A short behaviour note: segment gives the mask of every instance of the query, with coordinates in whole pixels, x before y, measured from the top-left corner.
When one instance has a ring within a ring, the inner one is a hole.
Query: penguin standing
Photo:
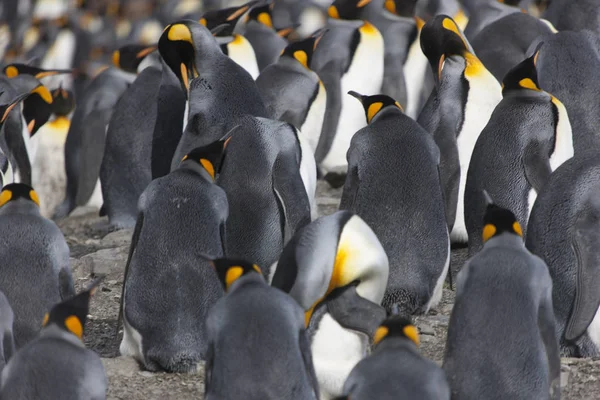
[[[77,100],[77,106],[72,117],[65,145],[65,166],[67,181],[65,198],[55,211],[54,218],[63,218],[69,215],[76,207],[88,204],[100,208],[102,204],[99,175],[105,144],[106,131],[115,105],[122,94],[129,85],[129,78],[123,72],[110,68],[99,74],[85,89],[82,96]]]
[[[600,246],[600,232],[599,225],[600,205],[598,201],[600,197],[600,165],[594,148],[584,153],[578,154],[558,168],[538,195],[529,220],[526,243],[529,250],[546,261],[553,284],[552,294],[561,354],[566,357],[600,357],[600,299],[597,288],[600,275],[597,269],[598,263],[598,246]]]
[[[218,275],[227,293],[210,311],[206,321],[209,345],[205,371],[205,400],[227,399],[270,400],[301,400],[318,399],[318,385],[313,367],[309,341],[304,324],[303,310],[290,296],[268,285],[258,266],[242,261],[218,259],[213,262]]]
[[[315,156],[325,180],[334,187],[342,186],[347,167],[345,155],[355,132],[365,126],[360,105],[345,94],[351,90],[373,95],[381,91],[384,73],[384,42],[382,34],[370,23],[358,20],[360,9],[370,2],[367,0],[336,0],[328,10],[330,18],[327,26],[328,32],[321,40],[313,56],[311,67],[322,80],[327,92],[327,105],[324,123]]]
[[[450,245],[439,172],[439,151],[432,137],[412,119],[404,115],[397,102],[385,95],[363,96],[355,92],[350,92],[362,104],[369,125],[356,133],[353,138],[348,153],[348,171],[339,209],[352,211],[362,218],[374,230],[389,258],[389,278],[383,304],[390,313],[395,306],[401,315],[409,316],[418,312],[427,312],[441,301],[443,284],[449,269],[450,259]]]
[[[201,360],[205,359],[207,347],[205,320],[208,311],[221,296],[223,292],[215,272],[207,260],[222,257],[224,252],[225,223],[228,213],[226,193],[214,183],[225,143],[221,141],[204,148],[195,149],[183,158],[179,168],[167,175],[152,181],[140,197],[138,215],[125,272],[121,308],[123,324],[123,339],[120,346],[120,354],[131,356],[140,362],[148,371],[195,372]]]
[[[417,349],[420,343],[418,329],[406,318],[395,316],[387,319],[376,330],[374,340],[375,349],[371,354],[357,364],[344,384],[344,392],[346,399],[359,400],[369,400],[375,398],[379,400],[394,400],[400,398],[430,400],[450,400],[450,389],[444,373],[436,364],[420,355]]]
[[[273,17],[272,13],[274,2],[253,6],[247,16],[244,36],[251,44],[254,50],[259,70],[261,72],[268,66],[276,62],[284,48],[288,45],[287,40],[276,31],[273,22]]]
[[[303,182],[302,166],[306,158],[310,159],[312,154],[305,155],[299,139],[297,130],[291,125],[283,122],[247,116],[239,120],[239,126],[231,133],[217,182],[226,191],[229,204],[229,216],[227,220],[227,256],[232,258],[254,260],[258,265],[262,265],[266,275],[269,276],[269,267],[278,259],[284,246],[299,228],[309,223],[311,219],[311,211],[310,204],[315,202],[308,197],[307,182]]]
[[[334,214],[320,218],[298,231],[285,248],[271,277],[271,284],[292,296],[305,311],[305,321],[311,341],[310,346],[315,370],[319,385],[321,399],[328,400],[341,395],[344,383],[351,371],[367,352],[369,340],[385,317],[385,310],[379,305],[383,298],[388,276],[388,260],[385,252],[374,232],[361,218],[347,211],[339,211]]]
[[[108,384],[106,374],[100,357],[93,351],[85,348],[82,338],[89,308],[89,300],[96,288],[95,286],[54,306],[43,318],[41,332],[37,337],[15,354],[2,373],[2,382],[0,386],[0,397],[18,400],[26,400],[43,397],[45,398],[83,400],[105,398]]]
[[[511,209],[522,226],[526,227],[530,212],[536,196],[547,182],[551,173],[564,162],[573,156],[573,139],[566,109],[559,100],[539,88],[535,64],[536,53],[511,70],[503,80],[503,99],[496,108],[489,122],[477,140],[471,159],[466,183],[464,204],[466,225],[469,238],[469,254],[474,255],[482,246],[480,233],[483,228],[482,221],[485,213],[483,191],[487,191],[499,206]]]
[[[476,1],[477,5],[469,8],[469,20],[464,32],[465,37],[471,42],[481,30],[495,21],[508,15],[515,13],[522,13],[519,8],[497,0],[485,0],[481,1]]]
[[[71,121],[70,117],[76,104],[72,93],[61,87],[51,92],[53,100],[52,106],[53,114],[53,120],[44,125],[36,135],[39,139],[35,157],[32,161],[32,184],[40,198],[40,213],[45,217],[52,217],[55,209],[63,199],[66,188],[66,173],[64,167],[65,144]]]
[[[423,106],[431,92],[431,88],[434,80],[428,65],[428,59],[423,53],[420,44],[420,37],[422,29],[425,23],[421,18],[415,16],[416,30],[415,37],[409,47],[406,60],[403,69],[405,79],[407,96],[407,104],[405,110],[405,114],[416,120]]]
[[[432,134],[440,150],[440,170],[448,220],[448,224],[451,228],[451,241],[458,243],[466,243],[468,238],[464,216],[464,196],[467,172],[474,146],[480,133],[488,122],[493,111],[502,98],[502,94],[500,84],[475,55],[471,47],[454,20],[444,15],[439,15],[430,20],[423,28],[421,34],[421,46],[429,61],[436,80],[436,86],[420,114],[418,120],[419,124]]]
[[[560,357],[553,311],[552,288],[553,283],[544,260],[530,253],[524,246],[521,227],[513,213],[490,202],[488,197],[482,233],[484,245],[481,251],[465,263],[457,277],[456,300],[449,322],[447,342],[443,366],[451,388],[453,398],[468,399],[560,399]]]
[[[40,215],[39,206],[39,198],[34,190],[28,185],[18,183],[5,185],[0,195],[0,226],[12,227],[2,231],[0,238],[0,259],[4,260],[0,282],[0,289],[7,297],[15,312],[14,331],[16,347],[20,348],[36,336],[39,330],[39,323],[48,309],[53,305],[67,298],[74,293],[73,284],[69,262],[69,248],[62,233],[54,223]]]

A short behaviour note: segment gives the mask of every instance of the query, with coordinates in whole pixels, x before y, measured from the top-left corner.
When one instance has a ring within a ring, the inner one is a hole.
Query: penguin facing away
[[[484,245],[481,251],[467,261],[458,274],[455,303],[450,319],[443,367],[445,371],[454,397],[464,399],[506,399],[560,398],[560,359],[552,301],[552,280],[544,261],[527,250],[523,243],[521,226],[512,212],[496,205],[487,196],[487,205],[482,233]]]
[[[302,308],[288,295],[268,285],[259,267],[243,261],[219,259],[212,262],[227,294],[210,310],[206,321],[209,345],[205,370],[205,399],[278,399],[318,399],[318,386],[312,361],[308,336],[305,328]],[[241,354],[241,348],[247,349]]]
[[[44,317],[40,334],[26,346],[17,352],[7,365],[2,374],[2,383],[0,387],[0,397],[21,400],[46,397],[74,400],[101,399],[105,398],[108,384],[101,358],[93,351],[86,349],[82,341],[83,334],[89,308],[89,301],[97,287],[94,286],[54,306]]]
[[[357,364],[344,384],[344,394],[353,400],[367,400],[371,399],[390,400],[401,398],[432,400],[450,400],[450,390],[443,370],[434,363],[420,355],[417,349],[420,343],[418,329],[407,318],[396,316],[384,320],[375,333],[374,343],[375,349],[371,354]]]
[[[331,399],[341,394],[344,383],[353,368],[365,355],[369,341],[379,324],[385,317],[385,310],[379,305],[384,294],[388,276],[388,259],[374,232],[361,218],[347,211],[340,211],[334,214],[320,218],[298,231],[283,251],[271,280],[271,285],[291,295],[305,311],[305,321],[311,342],[311,351],[316,374],[318,380],[321,399]]]
[[[38,194],[29,186],[18,182],[4,186],[0,194],[0,226],[10,226],[11,230],[4,230],[0,236],[0,257],[4,260],[0,282],[0,289],[6,296],[14,311],[15,317],[14,328],[15,347],[20,348],[35,337],[39,330],[39,322],[47,310],[53,305],[67,298],[74,293],[73,283],[69,262],[69,248],[62,233],[54,223],[40,215]]]
[[[465,191],[465,218],[469,240],[469,254],[474,255],[482,246],[481,237],[482,222],[485,211],[484,190],[492,197],[499,206],[510,208],[522,226],[526,227],[536,196],[547,182],[551,173],[563,163],[573,156],[573,140],[568,116],[565,108],[559,100],[539,88],[535,63],[538,51],[512,69],[505,77],[503,83],[503,99],[496,108],[488,123],[477,140],[470,162]]]
[[[366,96],[350,92],[362,104],[368,125],[354,135],[348,153],[348,171],[339,209],[352,211],[362,218],[374,230],[389,258],[389,278],[383,304],[390,313],[396,305],[401,315],[409,316],[418,312],[427,312],[438,304],[441,298],[444,281],[449,269],[450,255],[450,246],[439,173],[439,151],[432,137],[412,119],[404,115],[396,100],[384,95]]]
[[[327,105],[324,123],[315,156],[323,176],[330,185],[337,187],[343,186],[343,178],[347,169],[347,162],[345,156],[350,144],[350,140],[356,131],[365,126],[360,105],[345,95],[348,91],[353,90],[367,94],[374,94],[380,92],[384,73],[384,42],[382,34],[370,23],[359,20],[360,9],[368,4],[370,0],[337,0],[329,8],[329,21],[327,25],[328,32],[321,40],[313,56],[311,67],[322,80],[327,92]]]
[[[502,97],[500,84],[475,55],[469,43],[454,20],[444,15],[439,15],[430,20],[423,28],[421,34],[421,46],[429,61],[436,80],[436,87],[419,115],[418,122],[433,135],[441,153],[440,170],[452,242],[465,243],[468,239],[464,215],[464,194],[468,167],[475,144],[480,133],[487,124],[492,113]]]
[[[597,268],[597,247],[599,243],[598,202],[600,183],[600,167],[595,150],[591,148],[586,152],[575,156],[558,168],[538,195],[529,220],[526,244],[529,250],[546,261],[553,283],[552,295],[561,355],[567,357],[598,357],[600,353],[600,320],[598,311],[600,303],[596,288],[600,274]]]
[[[260,4],[252,7],[247,16],[244,36],[251,44],[254,50],[259,70],[261,72],[268,66],[276,62],[280,56],[281,52],[288,44],[287,40],[276,31],[273,22],[273,17],[272,13],[275,2]]]
[[[207,338],[205,319],[208,311],[222,295],[223,291],[214,270],[207,261],[223,256],[225,245],[225,222],[229,213],[226,193],[214,183],[214,177],[219,168],[225,141],[218,141],[204,148],[195,149],[183,158],[179,168],[167,175],[152,181],[140,197],[138,217],[134,231],[125,273],[121,307],[124,335],[120,347],[121,355],[131,355],[149,371],[186,372],[195,372],[201,360],[205,359],[207,348]]]

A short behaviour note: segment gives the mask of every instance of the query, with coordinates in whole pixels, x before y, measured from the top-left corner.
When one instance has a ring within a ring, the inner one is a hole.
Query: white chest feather
[[[600,349],[600,308],[599,308],[596,313],[593,320],[592,321],[587,330],[589,336],[598,349]]]
[[[255,53],[253,47],[247,39],[240,35],[236,35],[233,41],[227,44],[227,48],[229,57],[248,72],[255,81],[258,76],[259,70]]]
[[[76,47],[76,38],[72,31],[64,30],[58,34],[54,43],[46,54],[40,66],[45,69],[71,69]],[[62,83],[63,87],[72,87],[73,78],[71,74],[62,74],[60,75],[52,76],[45,78],[44,83],[46,86],[52,88],[57,87]]]
[[[557,99],[553,97],[552,100],[553,104],[558,108],[558,120],[556,128],[554,151],[550,157],[550,166],[553,172],[563,163],[573,157],[574,153],[572,130],[566,109],[562,103]]]
[[[318,211],[316,203],[317,170],[316,163],[313,152],[313,150],[302,132],[297,133],[302,153],[302,157],[300,167],[300,174],[309,200],[311,211],[311,219],[313,220],[318,217]]]
[[[307,140],[308,144],[312,149],[313,153],[316,150],[321,133],[323,122],[325,116],[327,96],[325,88],[322,82],[320,80],[317,96],[311,104],[304,122],[301,128],[301,131]]]
[[[421,96],[428,66],[428,60],[423,53],[420,46],[420,32],[417,38],[410,47],[406,62],[403,69],[405,77],[405,81],[407,93],[407,103],[406,114],[415,120],[418,116]]]

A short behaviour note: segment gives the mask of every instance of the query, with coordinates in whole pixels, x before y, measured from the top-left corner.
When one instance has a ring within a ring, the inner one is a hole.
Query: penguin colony
[[[1,9],[0,142],[0,399],[105,399],[108,381],[99,356],[82,343],[89,306],[100,280],[76,293],[69,263],[69,245],[53,220],[65,218],[79,206],[91,206],[108,219],[106,229],[134,229],[124,275],[117,331],[122,328],[121,355],[133,357],[146,371],[204,373],[205,400],[270,399],[560,399],[560,357],[600,357],[600,137],[599,133],[600,1],[418,0],[253,1],[113,0],[97,1],[3,0]],[[442,367],[419,354],[419,331],[411,318],[437,309],[444,286],[456,292]],[[315,196],[318,179],[343,190],[338,212],[318,217]],[[468,247],[470,257],[455,277],[450,270],[451,247]]]

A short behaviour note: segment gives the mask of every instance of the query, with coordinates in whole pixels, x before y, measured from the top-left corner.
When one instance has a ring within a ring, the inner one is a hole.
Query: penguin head
[[[75,106],[75,102],[74,97],[72,92],[64,89],[63,90],[62,86],[51,92],[53,100],[52,106],[53,112],[56,116],[66,117],[68,115],[72,112]]]
[[[361,10],[368,4],[372,1],[370,0],[335,0],[332,5],[328,9],[328,13],[329,17],[335,19],[352,20],[356,20],[361,19],[359,15]]]
[[[113,64],[118,68],[129,73],[136,73],[137,69],[144,58],[158,49],[154,46],[147,46],[136,44],[132,44],[124,46],[113,52],[112,59]]]
[[[225,27],[219,31],[218,36],[224,37],[227,36],[232,36],[235,28],[239,20],[245,13],[249,11],[252,6],[258,2],[256,1],[251,1],[243,5],[236,7],[232,7],[219,10],[209,11],[203,14],[199,22],[210,30],[212,30],[221,25],[225,25]]]
[[[34,203],[38,206],[40,205],[39,198],[37,194],[34,189],[30,186],[26,184],[22,183],[12,183],[3,187],[0,193],[0,208],[7,204],[8,202],[17,200],[22,199],[30,201]]]
[[[0,128],[1,128],[9,114],[16,106],[28,97],[31,93],[36,91],[41,92],[43,96],[47,98],[45,94],[43,89],[47,90],[44,86],[42,90],[36,86],[31,92],[27,92],[18,96],[7,103],[3,104],[0,104]],[[49,91],[48,94],[49,96]],[[51,99],[51,94],[50,97]]]
[[[230,289],[233,284],[241,277],[250,274],[258,274],[264,279],[261,269],[256,265],[242,260],[224,259],[218,259],[211,261],[223,286],[226,292]]]
[[[253,7],[247,15],[246,22],[255,21],[267,27],[274,29],[273,19],[272,12],[274,6],[274,2],[268,2],[263,4]]]
[[[536,67],[536,60],[540,49],[543,43],[540,43],[532,56],[526,59],[511,69],[504,78],[502,84],[502,91],[503,95],[509,92],[517,90],[527,90],[540,91]]]
[[[362,104],[366,114],[367,123],[371,123],[374,117],[379,114],[379,112],[387,107],[394,107],[402,111],[403,110],[400,104],[392,98],[386,95],[381,95],[365,96],[358,93],[354,91],[350,91],[348,94],[358,99]]]
[[[213,181],[220,168],[223,158],[224,151],[231,137],[220,140],[203,147],[197,147],[183,157],[180,164],[187,163],[195,163],[200,165],[211,177]]]
[[[54,306],[44,317],[42,324],[42,329],[55,325],[61,329],[74,335],[81,339],[83,338],[83,333],[89,309],[89,305],[90,299],[94,294],[100,281],[96,281],[86,290]]]
[[[487,205],[484,217],[484,225],[482,234],[483,242],[486,242],[492,238],[500,235],[506,233],[517,235],[522,238],[523,235],[521,226],[514,214],[510,210],[500,207],[493,203],[487,192],[484,191],[484,195],[486,199]]]
[[[313,53],[320,40],[325,32],[325,30],[320,30],[313,35],[305,39],[291,43],[285,47],[285,48],[282,52],[281,57],[288,57],[296,60],[306,68],[310,69]]]
[[[386,10],[394,14],[402,17],[413,18],[415,14],[417,0],[385,0],[384,6]]]
[[[30,135],[33,136],[39,129],[42,126],[49,120],[53,112],[53,99],[52,95],[45,86],[40,84],[35,87],[23,101],[23,113]]]
[[[37,79],[60,74],[64,74],[71,73],[71,70],[62,70],[58,69],[54,70],[48,70],[35,67],[24,64],[14,63],[15,64],[10,64],[4,67],[3,72],[8,78],[14,78],[20,75],[24,74],[33,76]]]
[[[424,25],[421,31],[421,47],[424,54],[428,59],[431,66],[432,70],[438,72],[433,74],[438,83],[441,78],[443,68],[446,58],[454,56],[462,57],[465,61],[465,76],[473,75],[479,72],[483,65],[475,56],[469,43],[455,21],[447,15],[438,15],[433,18]]]
[[[398,316],[393,316],[383,321],[376,331],[374,337],[374,344],[376,345],[388,338],[395,337],[399,337],[408,339],[418,347],[420,343],[418,328],[407,318]]]

